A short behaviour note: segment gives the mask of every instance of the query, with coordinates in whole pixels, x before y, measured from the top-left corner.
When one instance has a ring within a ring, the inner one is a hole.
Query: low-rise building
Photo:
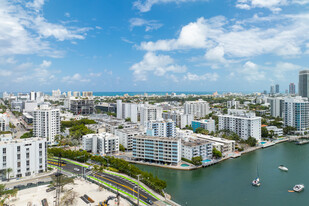
[[[191,135],[194,137],[203,139],[217,144],[213,144],[213,147],[218,148],[224,156],[227,153],[234,152],[235,150],[235,146],[236,142],[233,140],[229,140],[217,137],[209,136],[210,135],[196,134]],[[218,147],[219,146],[221,147]]]
[[[0,141],[0,171],[6,170],[6,169],[10,168],[13,170],[9,174],[10,177],[17,178],[28,176],[46,171],[47,167],[47,146],[46,139],[42,138],[31,138],[27,139],[23,139],[4,141]],[[2,179],[6,178],[7,175],[2,174]]]
[[[186,141],[182,141],[182,158],[185,158],[189,160],[192,160],[193,157],[198,157],[200,156],[203,160],[212,158],[212,149],[213,151],[212,143],[209,141],[201,139],[189,139]]]
[[[180,139],[170,138],[154,137],[146,136],[135,136],[137,137],[133,137],[133,156],[135,160],[140,161],[152,162],[154,163],[163,164],[176,165],[180,162],[181,158],[181,141]]]
[[[273,134],[274,135],[279,136],[283,136],[283,129],[282,128],[278,128],[275,126],[267,126],[266,128],[268,132],[271,132],[272,130]]]
[[[95,154],[103,155],[115,153],[119,152],[119,137],[109,133],[101,133],[99,134],[92,134],[84,135],[82,138],[83,145],[83,149],[92,153]]]

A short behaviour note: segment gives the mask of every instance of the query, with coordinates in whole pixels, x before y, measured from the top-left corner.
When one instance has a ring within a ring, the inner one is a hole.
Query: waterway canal
[[[309,144],[300,146],[293,143],[282,143],[269,148],[258,150],[236,159],[231,159],[210,167],[192,171],[181,171],[142,165],[138,165],[140,168],[151,172],[167,182],[167,192],[172,195],[172,199],[182,205],[199,206],[250,206],[276,206],[309,205]],[[288,190],[291,190],[294,185],[300,183],[305,184],[306,188],[302,193],[289,193]],[[257,175],[257,167],[258,165],[261,182],[261,187],[255,187],[251,186],[251,182]],[[288,172],[279,171],[278,166],[282,164],[289,168]]]

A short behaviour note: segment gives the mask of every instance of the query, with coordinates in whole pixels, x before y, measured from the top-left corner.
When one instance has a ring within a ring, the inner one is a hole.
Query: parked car
[[[46,188],[46,192],[50,192],[56,189],[55,187],[51,187],[47,189]]]

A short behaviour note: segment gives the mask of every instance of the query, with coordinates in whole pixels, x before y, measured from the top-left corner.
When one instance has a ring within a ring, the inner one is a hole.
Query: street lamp
[[[137,187],[137,186],[136,184],[133,188],[132,195],[133,193],[133,201],[135,196],[135,194],[134,196],[135,190],[133,189]]]

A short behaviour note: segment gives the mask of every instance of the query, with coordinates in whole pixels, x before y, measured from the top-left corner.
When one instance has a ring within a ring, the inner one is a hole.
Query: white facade
[[[46,138],[48,142],[53,144],[54,142],[54,137],[58,134],[60,134],[60,110],[58,109],[53,109],[51,108],[47,105],[41,105],[40,108],[39,108],[34,111],[33,120],[33,133],[34,137],[39,137]]]
[[[267,126],[266,128],[268,132],[273,131],[273,135],[275,135],[279,137],[279,136],[283,136],[283,129],[282,128],[278,128],[275,126]]]
[[[115,135],[119,137],[119,144],[123,145],[126,149],[131,150],[133,149],[133,137],[138,136],[144,135],[146,133],[138,129],[119,129],[115,130]]]
[[[258,141],[262,140],[261,139],[261,117],[257,117],[256,118],[255,113],[251,113],[244,110],[228,110],[228,114],[226,115],[218,115],[219,119],[219,130],[228,130],[234,132],[241,138],[245,140],[247,140],[250,136],[254,138]]]
[[[182,129],[183,127],[184,129],[187,125],[190,126],[192,121],[194,120],[194,115],[192,114],[185,114],[175,111],[171,111],[173,112],[163,112],[162,117],[163,115],[163,119],[171,119],[176,122],[176,126],[177,126]]]
[[[60,97],[61,96],[61,92],[59,88],[58,90],[52,90],[52,97]]]
[[[289,98],[285,98],[284,101],[284,106],[283,110],[284,114],[283,118],[284,120],[284,125],[294,127],[299,131],[307,129],[309,126],[309,103],[307,99],[297,96],[299,97]]]
[[[170,119],[169,120],[155,121],[149,121],[147,124],[147,134],[148,136],[163,137],[176,137],[176,129],[175,122]]]
[[[31,113],[31,115],[38,106],[38,103],[35,101],[26,101],[25,103],[24,101],[24,106],[23,113]]]
[[[47,167],[47,152],[46,154],[47,147],[46,140],[42,138],[31,138],[24,140],[18,139],[20,140],[2,141],[0,143],[0,171],[10,168],[13,169],[9,176],[14,178],[19,177],[23,177],[32,175],[40,173],[46,171]],[[1,177],[5,179],[5,176]]]
[[[95,134],[91,134],[85,135],[82,137],[83,147],[84,150],[92,152],[93,154],[97,154],[102,155],[111,154],[117,152],[119,152],[119,137],[109,133],[107,133],[103,132],[105,133]]]
[[[283,117],[283,110],[284,102],[283,98],[278,97],[276,98],[270,98],[269,97],[268,102],[270,105],[270,112],[271,116],[276,117]]]
[[[198,134],[194,134],[191,136],[198,138],[206,140],[212,142],[213,144],[214,142],[213,147],[215,147],[221,151],[224,156],[227,153],[234,152],[235,150],[235,144],[236,144],[234,140],[229,140],[217,137],[210,136],[208,135]]]
[[[117,100],[117,118],[119,119],[123,119],[130,118],[131,120],[131,122],[137,123],[138,120],[137,115],[138,111],[137,113],[138,108],[137,104],[129,103],[122,103],[122,100]]]
[[[165,164],[169,164],[176,165],[180,162],[181,158],[181,139],[169,138],[152,137],[146,136],[135,136],[137,137],[133,137],[133,156],[135,160],[140,161],[144,161]]]
[[[227,108],[232,109],[238,109],[240,104],[240,102],[239,101],[235,101],[234,99],[230,101],[227,101]]]
[[[7,115],[5,114],[0,114],[0,131],[8,131],[9,129],[9,119]]]
[[[159,107],[152,105],[145,104],[142,108],[141,106],[140,121],[141,125],[146,126],[148,121],[155,120],[162,120],[162,115],[163,109],[160,107]]]
[[[211,142],[199,139],[189,139],[186,141],[182,141],[182,158],[185,158],[189,160],[192,160],[193,157],[202,157],[203,160],[212,158],[212,151],[213,149],[212,144]]]
[[[195,116],[193,117],[199,118],[203,118],[210,113],[209,107],[209,103],[207,101],[199,100],[197,101],[186,101],[184,104],[184,113],[187,114],[191,114]]]

